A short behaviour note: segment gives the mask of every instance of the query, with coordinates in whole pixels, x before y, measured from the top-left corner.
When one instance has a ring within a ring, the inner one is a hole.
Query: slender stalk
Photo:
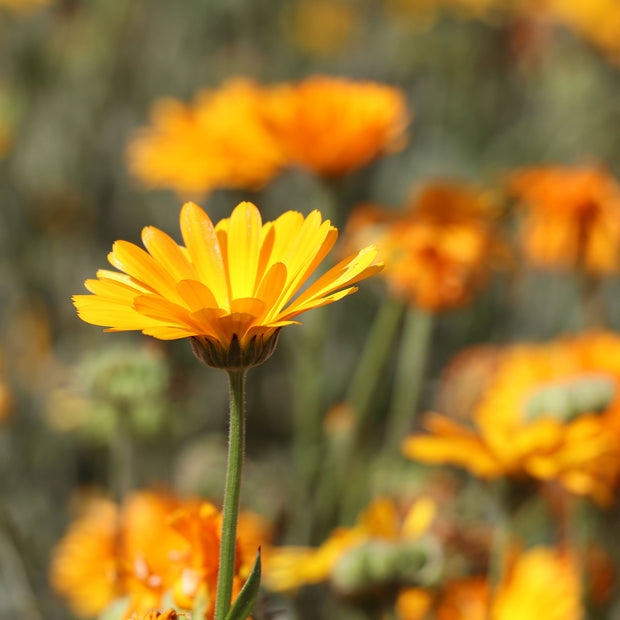
[[[418,403],[426,367],[433,325],[433,314],[424,311],[411,309],[406,315],[399,356],[391,405],[389,415],[385,443],[386,450],[390,451],[397,447],[409,428],[414,416],[416,407]]]
[[[231,605],[236,553],[236,538],[242,470],[245,442],[245,379],[246,369],[236,371],[228,371],[230,394],[229,449],[224,499],[219,568],[215,610],[215,620],[225,620]]]
[[[364,345],[360,360],[347,392],[346,401],[351,405],[356,413],[354,439],[357,439],[365,424],[370,407],[372,397],[374,393],[393,341],[395,332],[397,328],[403,312],[403,304],[390,297],[386,297],[375,319]]]
[[[601,278],[585,272],[581,272],[577,274],[578,280],[581,311],[581,323],[583,328],[600,328],[606,326],[608,323],[604,298],[603,294]]]

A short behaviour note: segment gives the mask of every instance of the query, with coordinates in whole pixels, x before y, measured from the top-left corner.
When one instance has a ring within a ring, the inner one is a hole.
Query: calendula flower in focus
[[[73,299],[81,318],[89,323],[108,327],[110,331],[140,330],[145,334],[166,340],[191,337],[194,352],[204,363],[221,368],[246,368],[263,362],[274,350],[280,328],[295,323],[292,319],[307,310],[331,303],[357,290],[352,284],[379,271],[382,267],[374,263],[377,251],[370,246],[343,260],[300,293],[300,289],[327,255],[337,238],[337,230],[315,210],[306,219],[298,212],[288,211],[273,222],[262,224],[260,213],[252,203],[240,203],[231,216],[214,226],[208,216],[194,203],[186,203],[181,212],[181,230],[186,247],[179,246],[168,235],[153,227],[143,229],[142,240],[148,252],[128,242],[117,241],[108,258],[112,265],[124,273],[100,270],[96,280],[86,280],[86,288],[94,295],[76,295]]]
[[[411,117],[403,92],[397,88],[369,81],[356,81],[348,79],[316,75],[299,82],[273,87],[263,109],[264,120],[279,142],[290,162],[307,169],[320,176],[330,177],[343,175],[366,165],[379,156],[399,150],[405,145],[405,130]]]
[[[301,586],[328,581],[339,591],[350,594],[375,585],[379,581],[408,583],[421,576],[423,567],[431,563],[429,549],[421,543],[420,537],[427,532],[435,517],[435,504],[429,497],[421,497],[402,515],[393,501],[386,498],[375,500],[360,516],[355,526],[348,528],[337,528],[319,548],[297,547],[274,548],[266,555],[265,570],[265,583],[268,588],[277,591],[293,590]],[[432,553],[439,551],[434,547]]]
[[[427,185],[407,204],[402,212],[378,208],[370,205],[362,205],[352,212],[344,234],[351,244],[373,238],[386,265],[383,273],[392,294],[417,307],[432,311],[439,311],[461,305],[470,300],[475,290],[479,289],[488,279],[491,267],[507,263],[508,254],[494,226],[495,209],[488,196],[470,187],[454,183],[433,182]]]
[[[281,150],[277,142],[264,125],[259,112],[264,94],[262,90],[249,80],[238,79],[228,81],[217,89],[201,91],[190,106],[170,98],[157,101],[151,111],[151,126],[137,131],[127,146],[127,157],[130,173],[150,188],[171,188],[182,194],[197,193],[204,195],[218,188],[258,189],[263,186],[279,172],[284,162]]]
[[[463,425],[444,415],[430,414],[425,425],[429,433],[412,435],[403,442],[403,452],[410,458],[427,463],[459,465],[484,478],[514,477],[528,476],[541,480],[555,480],[572,493],[589,496],[604,504],[611,502],[620,469],[619,430],[620,410],[620,337],[612,333],[594,332],[571,338],[567,338],[545,345],[522,345],[507,348],[498,358],[497,366],[473,411],[471,425]]]
[[[593,274],[616,273],[620,265],[620,185],[607,171],[598,167],[558,167],[551,166],[521,170],[512,175],[510,188],[524,212],[520,235],[523,249],[527,258],[534,265],[550,269],[581,269]]]
[[[178,608],[192,609],[195,595],[201,593],[210,601],[214,598],[220,545],[221,513],[211,504],[194,498],[182,499],[167,494],[143,491],[131,494],[120,508],[113,503],[102,499],[92,500],[84,514],[72,526],[54,550],[50,573],[52,588],[65,599],[76,614],[83,617],[97,615],[113,602],[122,598],[128,600],[123,618],[128,618],[135,614],[141,618],[151,610],[161,608],[163,599],[172,596]],[[238,534],[238,566],[236,572],[237,592],[247,577],[257,548],[268,541],[268,529],[256,515],[241,513]],[[213,610],[209,605],[205,617],[211,619]]]

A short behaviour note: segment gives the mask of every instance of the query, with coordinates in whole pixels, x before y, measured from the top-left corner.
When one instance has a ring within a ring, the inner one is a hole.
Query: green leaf
[[[259,546],[253,567],[247,580],[233,604],[225,620],[246,620],[249,616],[255,603],[259,590],[261,578],[261,551]]]

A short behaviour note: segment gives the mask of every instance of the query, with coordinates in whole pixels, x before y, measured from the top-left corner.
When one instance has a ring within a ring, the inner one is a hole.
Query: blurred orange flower
[[[427,497],[421,497],[413,503],[404,516],[399,511],[395,503],[391,499],[381,498],[373,501],[359,517],[355,526],[348,528],[337,528],[318,548],[298,547],[284,547],[270,549],[266,555],[264,584],[269,588],[276,591],[293,590],[303,585],[314,584],[329,580],[338,588],[346,590],[353,584],[349,583],[349,564],[357,551],[368,549],[371,558],[376,551],[382,556],[378,561],[385,560],[385,548],[372,547],[374,542],[387,541],[397,542],[397,547],[406,552],[406,541],[415,541],[427,531],[435,517],[436,507],[434,501]],[[356,577],[361,577],[360,571],[351,570]]]
[[[182,194],[191,193],[206,194],[217,188],[241,188],[258,189],[272,179],[279,171],[284,162],[283,155],[277,142],[261,121],[260,112],[264,92],[250,80],[233,79],[212,90],[203,90],[197,95],[193,104],[187,105],[173,99],[163,99],[155,103],[151,112],[152,126],[138,130],[127,146],[127,158],[130,172],[148,187],[171,188]]]
[[[405,299],[409,304],[431,311],[438,311],[461,305],[470,300],[473,293],[487,281],[491,267],[507,262],[508,255],[496,232],[493,222],[495,211],[487,195],[465,185],[454,183],[434,182],[428,184],[407,204],[402,212],[390,211],[363,204],[352,212],[344,235],[356,243],[372,239],[378,246],[381,259],[386,263],[383,273],[393,295]]]
[[[487,577],[479,576],[448,582],[439,594],[435,603],[436,620],[520,620],[543,617],[553,620],[580,620],[585,615],[581,601],[581,582],[575,558],[571,555],[548,547],[536,547],[509,558],[507,569],[496,587],[492,588]],[[407,620],[407,615],[400,615],[401,620]]]
[[[83,617],[95,616],[102,612],[112,601],[120,597],[123,593],[119,554],[118,525],[119,516],[117,506],[106,499],[96,499],[91,501],[79,519],[71,525],[69,530],[53,551],[50,572],[50,580],[52,588],[69,602],[71,608],[76,615]]]
[[[272,87],[263,110],[265,122],[281,145],[289,162],[308,169],[316,174],[327,177],[343,175],[366,165],[379,156],[399,150],[405,145],[405,131],[410,119],[404,94],[397,88],[369,81],[356,81],[348,79],[316,75],[299,82]]]
[[[403,450],[406,456],[415,460],[436,464],[443,463],[461,466],[484,478],[497,478],[505,476],[529,476],[542,480],[556,480],[568,490],[576,494],[590,496],[604,504],[611,502],[620,469],[620,337],[612,333],[594,332],[544,345],[523,345],[510,347],[498,355],[497,366],[473,411],[471,427],[462,425],[443,415],[431,414],[426,423],[429,435],[412,435],[403,442]]]
[[[598,167],[555,167],[551,166],[521,170],[512,175],[510,189],[525,212],[521,230],[521,240],[526,257],[535,265],[551,269],[578,268],[597,274],[616,272],[620,266],[620,185],[607,171]]]
[[[161,493],[143,491],[131,494],[120,509],[110,501],[100,499],[92,500],[84,514],[75,522],[53,552],[50,574],[50,581],[55,591],[65,598],[74,612],[80,616],[98,615],[111,603],[123,597],[128,601],[124,618],[137,614],[141,617],[150,610],[160,608],[165,595],[171,594],[179,607],[192,608],[194,598],[199,592],[211,600],[214,596],[220,544],[221,514],[213,505],[194,499],[181,499]],[[236,572],[237,592],[246,579],[257,548],[267,540],[268,530],[257,516],[242,513],[239,523],[238,565]],[[205,618],[212,617],[213,608],[208,607]]]

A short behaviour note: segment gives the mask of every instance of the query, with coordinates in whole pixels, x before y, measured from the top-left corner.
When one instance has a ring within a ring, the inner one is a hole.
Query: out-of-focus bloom
[[[173,99],[163,99],[154,104],[151,114],[152,126],[139,130],[127,145],[127,159],[131,173],[149,187],[171,188],[182,194],[194,192],[205,194],[217,188],[261,188],[277,174],[284,162],[282,153],[278,144],[261,120],[260,111],[264,94],[260,88],[248,80],[237,79],[226,82],[216,90],[204,90],[197,95],[193,104],[187,105]]]
[[[149,436],[162,429],[166,411],[166,396],[170,381],[167,363],[157,343],[152,341],[145,346],[128,345],[100,347],[84,356],[71,374],[72,383],[51,392],[46,413],[49,424],[61,431],[78,430],[91,440],[108,442],[118,429],[118,418],[122,415],[136,436]]]
[[[487,620],[489,617],[488,613],[490,594],[489,584],[485,577],[473,577],[447,583],[440,597],[437,610],[437,620]]]
[[[204,504],[199,508],[178,511],[171,519],[171,525],[188,543],[186,552],[177,556],[174,561],[183,565],[172,586],[173,598],[177,605],[186,609],[191,609],[197,596],[207,602],[206,609],[207,618],[214,614],[215,599],[219,561],[220,534],[222,523],[221,513],[211,504]],[[263,521],[254,515],[247,513],[241,513],[238,524],[237,563],[232,595],[237,596],[245,580],[249,576],[258,548],[271,536]]]
[[[620,185],[605,169],[594,167],[551,167],[525,169],[514,174],[511,181],[511,190],[525,211],[521,229],[521,239],[525,256],[535,265],[552,269],[578,268],[597,274],[616,272],[620,266]]]
[[[395,607],[396,613],[396,617],[400,620],[424,620],[428,618],[428,613],[431,608],[432,602],[432,597],[430,593],[420,588],[404,588],[398,594]]]
[[[581,598],[581,583],[576,561],[571,554],[546,547],[536,547],[511,557],[505,571],[496,587],[492,587],[486,576],[476,576],[448,582],[436,596],[431,616],[437,620],[520,620],[542,617],[558,620],[582,620],[584,613]],[[406,607],[396,606],[399,620],[409,620]]]
[[[546,18],[564,25],[572,29],[616,60],[620,60],[620,7],[615,0],[546,0],[542,5],[542,11]]]
[[[345,234],[353,244],[372,238],[377,244],[381,258],[385,263],[383,274],[393,294],[410,304],[431,311],[437,311],[454,307],[468,302],[474,291],[482,286],[488,278],[491,266],[506,263],[507,254],[493,225],[495,211],[487,195],[461,184],[435,182],[429,184],[400,212],[362,205],[352,212]]]
[[[486,478],[530,476],[542,480],[556,480],[568,490],[576,494],[591,496],[603,504],[611,501],[620,469],[619,431],[620,411],[620,337],[612,333],[594,332],[571,338],[567,338],[545,345],[521,345],[507,348],[498,359],[498,365],[472,414],[472,426],[464,426],[443,415],[431,414],[426,423],[429,434],[411,436],[403,442],[403,451],[410,458],[432,464],[446,463],[465,467],[476,475]]]
[[[430,498],[421,497],[414,503],[403,517],[392,500],[384,498],[375,500],[361,515],[354,527],[336,529],[319,548],[295,547],[272,548],[266,555],[265,570],[265,583],[269,589],[279,591],[292,590],[304,585],[314,584],[329,580],[339,590],[346,592],[360,591],[381,579],[385,582],[414,580],[414,575],[399,574],[397,567],[407,566],[412,573],[421,572],[421,566],[412,559],[429,560],[418,556],[424,555],[424,550],[419,545],[419,539],[429,528],[435,517],[435,504]],[[403,560],[410,553],[409,562]],[[375,564],[379,565],[375,571]]]
[[[537,547],[521,554],[514,560],[493,596],[490,608],[490,617],[494,620],[519,620],[523,618],[543,617],[552,620],[578,620],[583,618],[584,611],[581,601],[581,592],[580,575],[575,559],[568,554],[544,547]]]
[[[118,531],[118,509],[112,502],[101,499],[92,501],[79,519],[74,523],[54,550],[50,572],[51,587],[67,600],[75,614],[82,617],[95,616],[104,610],[109,603],[122,595],[123,591],[121,583]]]
[[[369,81],[355,81],[348,79],[316,75],[299,82],[273,87],[263,110],[265,121],[282,146],[288,160],[319,175],[328,177],[343,175],[368,164],[374,159],[384,154],[400,150],[405,144],[405,131],[410,119],[404,94],[397,88]]]
[[[87,280],[85,286],[94,295],[76,295],[73,299],[81,318],[90,323],[109,327],[109,331],[140,330],[145,334],[166,340],[191,337],[194,351],[201,360],[211,365],[226,368],[249,367],[263,362],[274,350],[280,328],[296,322],[290,320],[307,310],[331,303],[357,290],[352,284],[379,271],[382,266],[373,264],[377,251],[372,245],[340,262],[300,294],[299,290],[330,251],[337,238],[337,230],[315,210],[306,219],[298,212],[290,211],[263,226],[258,208],[247,202],[239,205],[228,219],[222,220],[214,227],[207,215],[193,203],[184,204],[181,214],[181,228],[186,247],[181,247],[164,233],[153,227],[144,228],[142,238],[148,253],[129,242],[117,241],[108,257],[111,264],[124,273],[100,270],[97,280]]]
[[[172,595],[178,607],[192,609],[195,596],[200,593],[209,601],[214,598],[216,573],[219,560],[221,515],[213,505],[194,499],[183,500],[168,495],[150,492],[137,492],[130,495],[120,510],[113,503],[103,500],[94,500],[84,515],[74,523],[54,551],[50,575],[53,588],[66,599],[75,613],[81,616],[95,616],[114,601],[123,597],[128,600],[124,618],[136,613],[140,618],[150,610],[160,608],[165,595]],[[252,562],[258,546],[266,542],[267,529],[256,516],[241,513],[239,524],[238,565],[236,571],[237,592],[249,574],[248,564]],[[204,617],[211,618],[213,609],[209,606]]]
[[[294,45],[304,52],[322,56],[333,56],[347,46],[359,21],[359,14],[354,3],[347,2],[342,0],[303,0],[286,6],[281,19],[281,25],[284,32]]]
[[[16,12],[25,13],[29,12],[49,4],[55,0],[0,0],[0,8],[5,7]]]

